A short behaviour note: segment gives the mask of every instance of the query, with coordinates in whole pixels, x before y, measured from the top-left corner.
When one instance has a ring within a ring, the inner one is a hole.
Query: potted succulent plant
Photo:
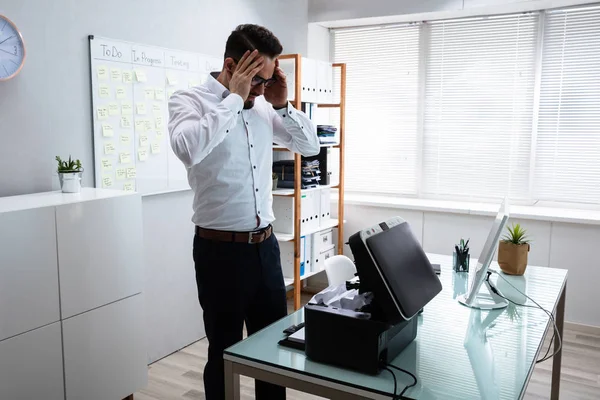
[[[56,160],[58,163],[58,168],[57,170],[59,177],[62,193],[79,193],[81,190],[81,183],[83,168],[79,159],[73,161],[70,155],[68,161],[63,161],[60,156],[56,156]]]
[[[469,245],[469,239],[465,240],[461,238],[459,245],[455,245],[455,248],[453,260],[453,265],[454,271],[459,272],[469,272],[469,267],[470,257],[468,243]]]
[[[273,172],[272,175],[272,190],[276,190],[278,185],[278,176],[277,174]]]
[[[507,228],[508,233],[503,236],[499,244],[498,255],[498,263],[502,271],[507,274],[514,275],[523,275],[526,269],[528,260],[528,253],[530,250],[530,241],[527,235],[527,231],[522,228],[520,224],[514,224]]]

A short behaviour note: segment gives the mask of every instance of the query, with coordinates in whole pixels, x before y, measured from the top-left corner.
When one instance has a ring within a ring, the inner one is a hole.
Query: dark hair
[[[258,50],[260,53],[270,57],[277,57],[282,53],[283,48],[279,40],[271,31],[264,27],[252,24],[244,24],[238,26],[230,35],[226,43],[225,58],[232,58],[237,61],[243,56],[246,51]]]

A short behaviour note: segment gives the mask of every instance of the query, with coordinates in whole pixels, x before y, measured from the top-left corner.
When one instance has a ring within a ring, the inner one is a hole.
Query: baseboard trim
[[[565,322],[565,328],[577,332],[587,334],[597,335],[600,336],[600,327],[598,326],[592,326],[588,325],[569,322]]]

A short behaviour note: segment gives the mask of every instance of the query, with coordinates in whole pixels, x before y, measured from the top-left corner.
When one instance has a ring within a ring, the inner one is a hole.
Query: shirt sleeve
[[[287,106],[278,110],[273,110],[273,139],[275,143],[304,156],[313,156],[319,154],[320,147],[315,125],[308,117],[305,113],[297,110],[288,102]]]
[[[243,99],[238,95],[232,93],[216,105],[206,103],[191,91],[176,92],[169,100],[169,133],[171,146],[175,154],[188,168],[199,163],[218,145],[222,142],[238,121],[238,116],[243,108]]]

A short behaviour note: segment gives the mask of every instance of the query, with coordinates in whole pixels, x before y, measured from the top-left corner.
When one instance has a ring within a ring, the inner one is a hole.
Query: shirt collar
[[[231,92],[223,85],[217,80],[219,72],[211,72],[207,80],[206,84],[209,90],[215,94],[222,97],[222,98],[226,98]]]

